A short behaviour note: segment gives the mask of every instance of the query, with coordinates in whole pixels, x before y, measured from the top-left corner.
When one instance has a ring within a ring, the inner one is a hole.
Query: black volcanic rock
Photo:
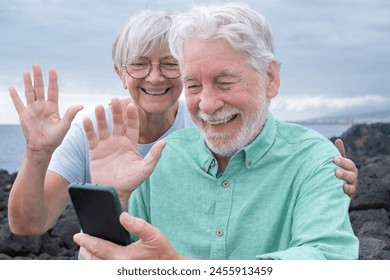
[[[362,124],[353,126],[341,136],[345,141],[347,150],[352,154],[356,156],[370,157],[374,157],[380,155],[390,155],[390,125],[387,123],[377,123],[373,124]]]
[[[359,170],[358,185],[358,190],[350,205],[350,216],[352,225],[355,233],[360,241],[360,259],[390,259],[390,123],[377,123],[375,124],[366,124],[354,125],[340,137],[344,142],[348,153],[348,157],[353,159]]]
[[[77,244],[73,242],[73,235],[81,230],[76,215],[72,206],[68,206],[60,217],[55,226],[46,233],[38,236],[18,236],[11,233],[8,222],[7,209],[8,198],[10,189],[17,174],[9,174],[5,170],[0,170],[0,260],[25,259],[35,259],[44,260],[48,259],[67,260],[77,259],[78,249]]]

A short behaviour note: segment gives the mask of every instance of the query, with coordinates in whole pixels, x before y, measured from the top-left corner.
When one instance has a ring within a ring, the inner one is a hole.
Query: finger
[[[54,69],[50,69],[48,73],[49,80],[48,89],[48,101],[51,101],[56,103],[58,108],[58,98],[59,94],[58,81],[58,77],[57,73]]]
[[[151,149],[142,162],[143,166],[144,165],[143,169],[145,173],[148,177],[152,173],[157,163],[161,157],[162,153],[163,150],[166,145],[166,141],[165,140],[161,140],[159,141],[153,145]]]
[[[335,143],[334,143],[336,147],[337,147],[339,151],[342,156],[343,157],[345,158],[346,157],[346,153],[345,148],[343,141],[339,138],[337,139],[336,139]]]
[[[346,194],[352,199],[356,194],[357,189],[356,188],[354,185],[346,184],[344,184],[343,189]]]
[[[89,149],[92,150],[97,146],[98,142],[98,140],[96,136],[92,122],[90,118],[86,117],[83,121],[83,125],[86,135],[88,142]]]
[[[132,103],[130,103],[127,107],[127,119],[126,136],[131,140],[136,143],[138,143],[139,135],[139,127],[138,112],[136,106]]]
[[[113,98],[111,101],[111,107],[113,123],[113,130],[112,134],[115,135],[119,136],[123,136],[125,132],[126,128],[124,125],[123,114],[122,107],[119,99],[117,98]]]
[[[44,87],[42,71],[41,67],[37,64],[33,64],[33,70],[34,84],[34,88],[35,96],[36,100],[37,100],[41,101],[45,99],[44,91]]]
[[[130,215],[126,212],[123,212],[120,216],[120,221],[123,226],[126,230],[135,234],[142,240],[146,242],[149,241],[154,240],[161,234],[159,230],[142,219],[134,217]]]
[[[24,105],[18,94],[16,89],[14,87],[10,87],[9,90],[10,95],[13,102],[15,108],[18,114],[19,114],[23,111],[24,107]]]
[[[27,105],[32,104],[36,99],[35,94],[32,83],[31,76],[29,71],[24,71],[23,74],[23,79],[25,92],[26,102],[27,100]]]
[[[338,156],[334,158],[334,163],[345,170],[350,171],[354,173],[355,173],[356,178],[358,175],[358,170],[355,164],[352,160]]]
[[[106,240],[99,238],[83,233],[78,233],[73,236],[74,243],[75,241],[79,246],[84,248],[83,253],[86,258],[99,259],[105,259],[107,260],[121,258],[123,251],[125,247],[116,244]]]
[[[95,109],[95,113],[97,124],[99,139],[102,140],[107,139],[110,135],[110,133],[108,123],[107,121],[104,107],[102,105],[98,105]]]
[[[355,186],[356,189],[357,183],[357,177],[355,173],[351,171],[341,170],[340,169],[336,171],[336,177],[338,177],[340,179],[344,180],[347,184]]]
[[[79,254],[82,260],[102,260],[102,259],[94,255],[84,247],[80,247],[79,252]]]

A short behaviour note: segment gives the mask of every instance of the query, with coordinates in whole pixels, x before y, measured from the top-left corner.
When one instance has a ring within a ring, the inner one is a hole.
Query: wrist
[[[26,162],[27,160],[30,164],[37,165],[41,165],[48,166],[48,165],[50,162],[52,155],[50,152],[41,150],[42,151],[37,151],[31,150],[26,148],[25,159]]]
[[[122,208],[122,209],[124,212],[128,212],[128,202],[130,195],[126,195],[122,194],[119,192],[118,193],[119,201],[120,201]]]

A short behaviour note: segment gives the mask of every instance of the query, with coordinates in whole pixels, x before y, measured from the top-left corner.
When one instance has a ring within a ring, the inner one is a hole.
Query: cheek
[[[194,115],[195,117],[198,110],[198,106],[199,102],[198,98],[194,95],[188,94],[187,93],[185,97],[186,101],[186,104],[188,111],[193,119],[194,117]]]
[[[172,82],[172,86],[174,87],[174,92],[180,96],[183,90],[183,84],[180,79],[177,79],[177,81]]]
[[[127,87],[130,92],[134,92],[138,87],[139,83],[139,81],[131,78],[129,77],[126,78],[126,83]]]

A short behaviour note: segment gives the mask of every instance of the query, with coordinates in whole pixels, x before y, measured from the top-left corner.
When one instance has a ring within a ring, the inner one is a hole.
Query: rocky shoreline
[[[72,206],[68,206],[60,217],[55,226],[46,233],[38,236],[17,236],[11,233],[8,222],[7,212],[7,203],[10,189],[17,173],[11,174],[3,170],[0,170],[0,260],[30,260],[34,259],[41,260],[72,260],[77,258],[78,248],[77,244],[73,242],[73,235],[81,230],[76,215]]]
[[[360,241],[360,248],[359,259],[372,260],[390,260],[390,128],[390,124],[379,123],[367,125],[354,125],[340,137],[344,140],[349,158],[353,159],[359,170],[359,189],[350,205],[350,218],[355,233]],[[17,173],[10,174],[6,171],[0,169],[0,260],[27,259],[33,259],[46,260],[50,259],[65,260],[77,259],[78,248],[72,239],[73,235],[81,230],[73,209],[70,205],[61,216],[55,226],[46,233],[40,236],[24,237],[16,236],[10,232],[7,214],[7,203],[10,189]]]

